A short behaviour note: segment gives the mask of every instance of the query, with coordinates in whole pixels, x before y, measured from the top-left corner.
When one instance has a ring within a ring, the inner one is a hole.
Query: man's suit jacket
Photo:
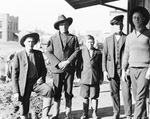
[[[85,46],[84,48],[81,49],[79,53],[79,56],[77,62],[77,77],[80,78],[81,76],[81,81],[79,81],[83,84],[93,85],[98,84],[99,84],[99,81],[102,80],[103,80],[102,74],[103,76],[102,69],[102,54],[100,50],[94,48],[93,51],[92,57],[91,58],[88,50]]]
[[[22,51],[16,54],[13,60],[12,74],[13,90],[14,93],[20,93],[21,96],[25,95],[24,94],[27,81],[28,68],[29,68],[28,58],[27,54],[25,50]],[[45,65],[43,56],[41,51],[35,50],[33,50],[35,62],[35,64],[38,74],[37,81],[38,79],[38,78],[42,77],[42,78],[45,83],[45,78],[47,71]]]
[[[71,34],[68,34],[68,38],[66,39],[66,43],[64,47],[63,47],[59,32],[58,32],[53,36],[51,37],[48,43],[48,44],[46,53],[48,60],[49,58],[50,64],[49,68],[52,73],[63,73],[64,71],[60,70],[57,65],[62,61],[70,60],[70,64],[65,68],[65,71],[69,72],[71,72],[75,71],[75,60],[76,60],[79,49],[79,47],[78,40],[76,36]]]
[[[110,78],[114,78],[115,72],[115,67],[116,59],[114,58],[116,58],[115,54],[116,56],[115,49],[116,51],[115,46],[115,38],[114,34],[112,35],[107,38],[106,39],[104,43],[103,52],[103,56],[102,61],[103,71],[107,71],[109,74]],[[126,39],[126,35],[124,34],[122,35],[120,41],[121,39],[121,46],[119,47],[120,49],[119,48],[120,56],[120,60],[121,62],[119,63],[122,63],[122,58],[124,51],[125,43]],[[121,67],[121,64],[120,65]]]

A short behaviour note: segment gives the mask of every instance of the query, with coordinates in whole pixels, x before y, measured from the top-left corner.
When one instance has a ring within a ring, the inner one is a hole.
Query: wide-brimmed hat
[[[68,21],[70,27],[71,23],[72,25],[73,19],[70,17],[67,18],[63,15],[59,15],[61,16],[58,16],[57,22],[54,23],[54,28],[58,30],[59,30],[59,24],[64,22],[67,21]]]
[[[121,22],[123,22],[124,15],[117,15],[119,16],[115,16],[110,22],[111,25],[115,25]]]
[[[141,6],[138,6],[132,9],[131,10],[129,14],[129,20],[130,24],[134,26],[133,22],[132,21],[132,17],[135,12],[137,12],[141,13],[144,17],[145,18],[144,25],[148,25],[147,24],[149,21],[150,17],[149,13],[147,9]]]
[[[26,39],[26,38],[30,37],[34,38],[35,42],[35,45],[39,40],[39,34],[37,33],[30,33],[23,35],[23,36],[20,40],[20,44],[24,47],[25,47],[24,42]]]

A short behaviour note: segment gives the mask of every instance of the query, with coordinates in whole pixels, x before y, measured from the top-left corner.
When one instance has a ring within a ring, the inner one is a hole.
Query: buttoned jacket
[[[57,32],[56,34],[51,37],[48,43],[46,53],[47,57],[50,62],[50,66],[49,64],[48,69],[53,73],[63,73],[64,71],[69,72],[74,72],[75,70],[75,61],[76,61],[79,49],[79,45],[78,40],[76,36],[71,34],[68,34],[65,45],[63,46],[60,36],[60,32]],[[66,61],[67,59],[70,62],[68,66],[64,69],[66,70],[62,70],[58,68],[58,64],[62,61]]]
[[[115,42],[115,34],[114,34],[110,36],[105,39],[103,50],[103,55],[102,62],[103,72],[106,71],[107,71],[110,77],[110,78],[114,78],[115,72],[116,55]],[[120,38],[121,42],[120,40],[121,44],[120,42],[119,52],[120,58],[120,63],[122,63],[122,59],[124,51],[125,46],[126,36],[127,35],[123,34],[122,35]],[[121,67],[121,64],[120,65]]]
[[[97,84],[95,85],[99,84],[100,79],[101,80],[103,80],[102,75],[102,54],[100,50],[93,48],[93,52],[91,57],[88,50],[86,47],[84,47],[80,50],[79,55],[79,57],[77,61],[77,77],[82,79],[81,80],[80,82],[83,84],[93,85]]]
[[[13,60],[12,75],[13,91],[15,93],[20,93],[21,96],[23,96],[25,92],[25,88],[27,83],[28,67],[29,68],[28,58],[27,54],[25,50],[22,51],[16,54]],[[41,51],[35,50],[33,50],[35,65],[37,71],[37,75],[38,75],[37,79],[42,77],[43,82],[45,82],[45,78],[47,71],[45,65],[43,56]]]

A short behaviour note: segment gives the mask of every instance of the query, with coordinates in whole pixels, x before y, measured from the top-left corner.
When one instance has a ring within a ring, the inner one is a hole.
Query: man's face
[[[34,45],[35,45],[35,41],[34,38],[30,37],[26,38],[26,40],[24,42],[25,48],[29,49],[33,49]]]
[[[94,40],[92,39],[86,38],[86,46],[88,49],[92,49],[94,46]]]
[[[119,33],[120,32],[123,30],[123,24],[124,23],[120,22],[119,23],[114,25],[113,27],[114,27],[115,32]]]
[[[139,27],[145,25],[143,24],[145,20],[145,19],[141,13],[137,12],[135,12],[132,17],[132,21],[135,27]]]
[[[59,25],[59,29],[61,33],[65,33],[68,32],[69,24],[66,20],[65,22],[60,23]]]

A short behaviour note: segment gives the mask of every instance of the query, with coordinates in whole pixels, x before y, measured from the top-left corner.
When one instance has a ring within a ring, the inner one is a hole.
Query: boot
[[[88,115],[89,103],[89,99],[84,99],[83,102],[83,113],[80,119],[88,119]]]
[[[93,111],[92,115],[93,119],[98,119],[97,113],[98,103],[98,99],[92,99],[91,102],[92,102],[91,106],[92,106]]]
[[[65,119],[70,119],[71,117],[71,112],[72,100],[71,99],[67,99],[66,97],[66,102],[65,103],[66,105],[65,109],[66,111],[65,112],[66,116]]]
[[[60,100],[55,101],[54,99],[54,105],[53,114],[51,118],[52,119],[58,119],[59,112],[60,104]]]
[[[28,116],[26,115],[22,116],[20,116],[20,119],[28,119]]]
[[[50,110],[51,106],[52,100],[51,98],[44,97],[43,100],[43,106],[42,115],[42,119],[48,119],[48,114]]]

